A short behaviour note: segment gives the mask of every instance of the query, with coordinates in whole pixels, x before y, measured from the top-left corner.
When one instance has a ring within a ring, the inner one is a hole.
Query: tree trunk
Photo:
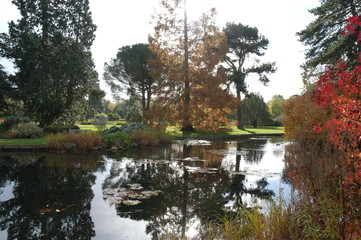
[[[188,32],[187,17],[186,4],[186,0],[184,0],[184,97],[183,118],[183,125],[181,131],[193,131],[194,129],[190,121],[190,91],[189,72],[189,60],[188,39]]]
[[[239,88],[237,86],[237,100],[238,104],[237,111],[237,128],[240,129],[244,129],[243,121],[242,120],[241,103],[241,93]]]
[[[152,89],[150,85],[147,90],[147,95],[146,106],[146,110],[149,110],[150,109],[150,105],[151,101]]]

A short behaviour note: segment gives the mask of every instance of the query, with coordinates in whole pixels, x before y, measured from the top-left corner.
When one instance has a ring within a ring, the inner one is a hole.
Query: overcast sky
[[[266,87],[259,84],[251,77],[246,80],[249,85],[251,91],[261,93],[265,100],[269,101],[273,95],[280,94],[287,98],[295,94],[299,94],[302,89],[301,71],[300,66],[304,61],[304,47],[298,40],[296,33],[306,27],[315,17],[307,11],[319,5],[319,0],[197,0],[188,0],[189,16],[196,17],[206,5],[216,7],[218,14],[217,23],[222,29],[226,22],[234,22],[258,28],[260,33],[267,37],[271,41],[264,57],[264,61],[275,61],[278,69],[275,74],[270,75],[271,83]],[[158,5],[159,0],[89,0],[94,22],[97,26],[96,37],[92,49],[94,61],[101,80],[101,89],[107,90],[106,84],[102,81],[103,65],[116,55],[118,48],[127,45],[147,42],[148,35],[152,30],[150,23],[151,17]],[[7,32],[7,23],[18,18],[19,14],[16,8],[11,4],[11,0],[0,0],[0,32]],[[1,61],[8,71],[12,71],[9,65]],[[108,93],[108,99],[112,95]]]

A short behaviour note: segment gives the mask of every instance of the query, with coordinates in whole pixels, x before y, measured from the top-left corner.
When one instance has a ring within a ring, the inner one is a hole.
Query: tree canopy
[[[109,63],[105,63],[104,70],[104,78],[111,87],[113,93],[118,93],[116,92],[125,90],[129,92],[133,90],[141,96],[142,111],[144,112],[150,109],[151,100],[157,80],[151,75],[151,67],[149,63],[156,58],[155,54],[150,50],[147,44],[136,44],[134,45],[121,47],[118,52],[116,58],[111,59]]]
[[[305,76],[307,79],[313,75],[317,75],[324,70],[323,65],[335,65],[339,59],[346,58],[350,65],[353,66],[357,63],[358,53],[361,49],[360,43],[355,44],[356,36],[352,35],[348,35],[343,38],[339,38],[343,33],[349,17],[359,16],[361,9],[361,1],[357,0],[345,0],[341,1],[327,0],[320,0],[320,6],[311,9],[310,12],[315,16],[315,20],[310,23],[305,29],[297,33],[302,43],[309,47],[305,53],[306,61],[303,67],[305,71]]]
[[[273,119],[283,114],[283,104],[285,101],[285,100],[282,95],[274,95],[270,101],[268,103],[268,108],[271,115]]]
[[[259,94],[254,93],[250,93],[246,98],[242,100],[241,105],[243,113],[243,119],[244,123],[251,125],[253,127],[263,126],[269,124],[270,122],[270,115],[267,109],[267,105]]]
[[[97,78],[90,50],[94,37],[96,26],[93,24],[88,0],[31,0],[27,1],[13,0],[13,4],[17,7],[21,14],[21,19],[16,22],[9,22],[9,34],[1,35],[1,54],[14,62],[16,70],[15,74],[8,78],[14,89],[14,98],[22,102],[25,110],[25,115],[39,121],[41,126],[52,124],[56,121],[62,121],[75,120],[70,116],[78,115],[87,103],[87,99],[93,94],[97,95],[100,91]]]
[[[4,70],[2,65],[0,63],[0,113],[7,107],[6,98],[8,96],[11,89],[10,83],[8,82],[7,78],[8,78],[7,74]]]
[[[257,64],[249,66],[245,65],[246,60],[252,56],[260,57],[264,55],[264,51],[267,50],[269,42],[267,38],[259,33],[257,28],[246,26],[240,23],[227,23],[224,31],[226,35],[228,46],[228,53],[224,59],[227,66],[227,72],[229,79],[229,81],[235,85],[238,102],[237,117],[238,122],[237,127],[242,130],[243,126],[241,104],[241,93],[246,94],[248,93],[247,86],[245,81],[247,76],[251,73],[255,73],[259,75],[259,81],[266,85],[268,84],[269,80],[267,76],[268,73],[272,73],[276,71],[275,63],[269,63]],[[259,63],[257,59],[256,63]]]
[[[226,46],[225,36],[215,25],[215,9],[211,9],[196,21],[188,22],[186,8],[186,1],[172,0],[161,1],[161,8],[154,16],[155,23],[154,34],[149,39],[151,49],[156,53],[162,64],[164,72],[166,76],[163,86],[158,93],[157,105],[153,110],[159,114],[152,114],[159,119],[153,119],[154,123],[162,120],[166,120],[171,123],[180,125],[183,130],[192,130],[194,126],[198,129],[218,129],[219,125],[226,124],[228,120],[225,116],[232,111],[233,106],[233,97],[223,89],[227,80],[225,72],[220,63],[227,51]]]

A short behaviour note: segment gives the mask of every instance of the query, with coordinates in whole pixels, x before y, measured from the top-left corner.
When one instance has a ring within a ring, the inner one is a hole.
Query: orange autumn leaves
[[[163,76],[161,86],[156,90],[157,97],[151,110],[145,114],[149,122],[154,126],[161,127],[164,121],[172,125],[182,126],[184,122],[184,112],[185,108],[189,109],[189,121],[194,128],[201,130],[218,130],[220,126],[228,125],[229,121],[226,116],[234,111],[236,104],[235,96],[224,90],[227,84],[227,76],[221,62],[228,50],[224,33],[217,28],[214,21],[215,14],[215,10],[211,9],[198,20],[187,23],[186,19],[181,11],[182,5],[180,1],[162,1],[163,12],[159,15],[153,16],[156,24],[154,34],[149,37],[150,47],[153,52],[157,55],[159,60],[157,67],[158,71],[157,76]]]

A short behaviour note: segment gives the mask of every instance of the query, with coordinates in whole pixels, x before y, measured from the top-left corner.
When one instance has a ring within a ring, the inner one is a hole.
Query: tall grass
[[[173,140],[172,136],[162,132],[151,130],[136,130],[131,136],[131,141],[139,146],[148,146],[161,145],[170,144]]]
[[[281,198],[280,200],[271,202],[267,212],[258,207],[250,209],[242,208],[235,212],[227,212],[220,218],[209,223],[208,231],[206,235],[206,239],[224,239],[228,240],[239,239],[255,239],[259,240],[282,239],[299,239],[295,230],[297,228],[297,224],[296,220],[293,216],[293,203],[288,204]]]
[[[48,135],[47,140],[48,147],[55,150],[59,152],[69,151],[82,152],[89,152],[100,146],[104,147],[104,142],[101,136],[94,132],[87,132],[83,133],[76,134],[64,133],[60,133],[52,135]]]
[[[258,208],[252,209],[242,209],[234,213],[228,213],[219,220],[211,222],[207,237],[209,239],[319,239],[323,240],[334,239],[361,239],[361,198],[348,195],[353,192],[348,189],[354,187],[356,191],[360,189],[360,185],[344,186],[342,179],[346,169],[339,166],[343,156],[333,149],[331,145],[323,141],[304,141],[290,144],[287,146],[285,158],[286,166],[284,170],[285,180],[291,183],[298,193],[297,198],[293,197],[287,204],[281,196],[277,201],[273,201],[265,213]]]

